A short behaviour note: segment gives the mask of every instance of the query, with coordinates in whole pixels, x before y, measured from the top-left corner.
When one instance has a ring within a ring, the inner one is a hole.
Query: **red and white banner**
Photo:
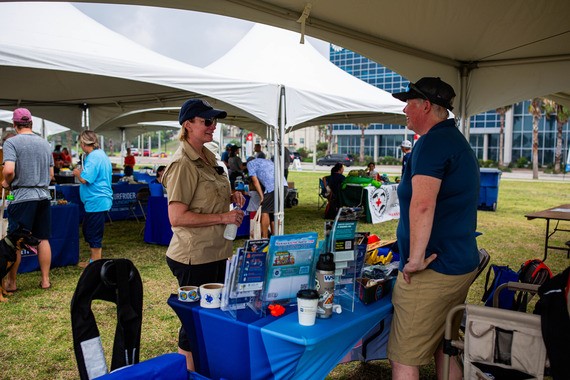
[[[378,188],[371,186],[367,186],[369,210],[371,218],[373,224],[379,223],[394,219],[399,219],[400,215],[400,210],[397,192],[398,184],[392,184],[390,185],[383,185]]]

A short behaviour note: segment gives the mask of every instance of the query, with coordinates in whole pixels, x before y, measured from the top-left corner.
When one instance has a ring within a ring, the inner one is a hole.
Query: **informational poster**
[[[267,275],[263,299],[264,302],[270,302],[282,300],[295,299],[298,291],[302,289],[308,289],[311,285],[311,272],[317,244],[318,236],[316,232],[305,233],[275,236],[271,236],[269,251],[267,259]]]

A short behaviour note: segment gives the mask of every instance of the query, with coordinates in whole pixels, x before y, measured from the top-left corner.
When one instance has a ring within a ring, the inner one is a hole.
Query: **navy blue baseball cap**
[[[179,122],[181,126],[184,121],[192,119],[195,117],[199,117],[205,119],[222,119],[227,117],[227,112],[222,110],[214,109],[207,101],[199,99],[190,99],[185,102],[182,106],[180,110],[179,117]]]
[[[425,77],[414,83],[410,83],[405,92],[395,93],[391,95],[401,101],[405,101],[411,99],[424,99],[428,100],[432,103],[442,106],[451,111],[453,110],[453,101],[456,95],[452,87],[438,77]]]

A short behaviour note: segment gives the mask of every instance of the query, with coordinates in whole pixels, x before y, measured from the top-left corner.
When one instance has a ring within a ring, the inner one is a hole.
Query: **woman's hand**
[[[240,191],[236,191],[231,195],[230,199],[232,203],[239,205],[240,209],[241,208],[245,205],[245,198],[241,192]]]
[[[233,210],[229,212],[224,214],[224,218],[225,224],[235,224],[239,227],[243,221],[244,213],[241,209],[236,209],[238,210]]]

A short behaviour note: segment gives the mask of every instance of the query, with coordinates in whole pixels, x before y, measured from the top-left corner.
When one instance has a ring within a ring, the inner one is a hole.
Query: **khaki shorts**
[[[476,272],[460,275],[445,275],[428,269],[412,275],[410,284],[406,284],[400,271],[393,292],[394,316],[392,322],[387,352],[389,359],[404,365],[417,366],[429,364],[442,340],[444,333],[446,316],[452,307],[464,303],[468,291]]]

